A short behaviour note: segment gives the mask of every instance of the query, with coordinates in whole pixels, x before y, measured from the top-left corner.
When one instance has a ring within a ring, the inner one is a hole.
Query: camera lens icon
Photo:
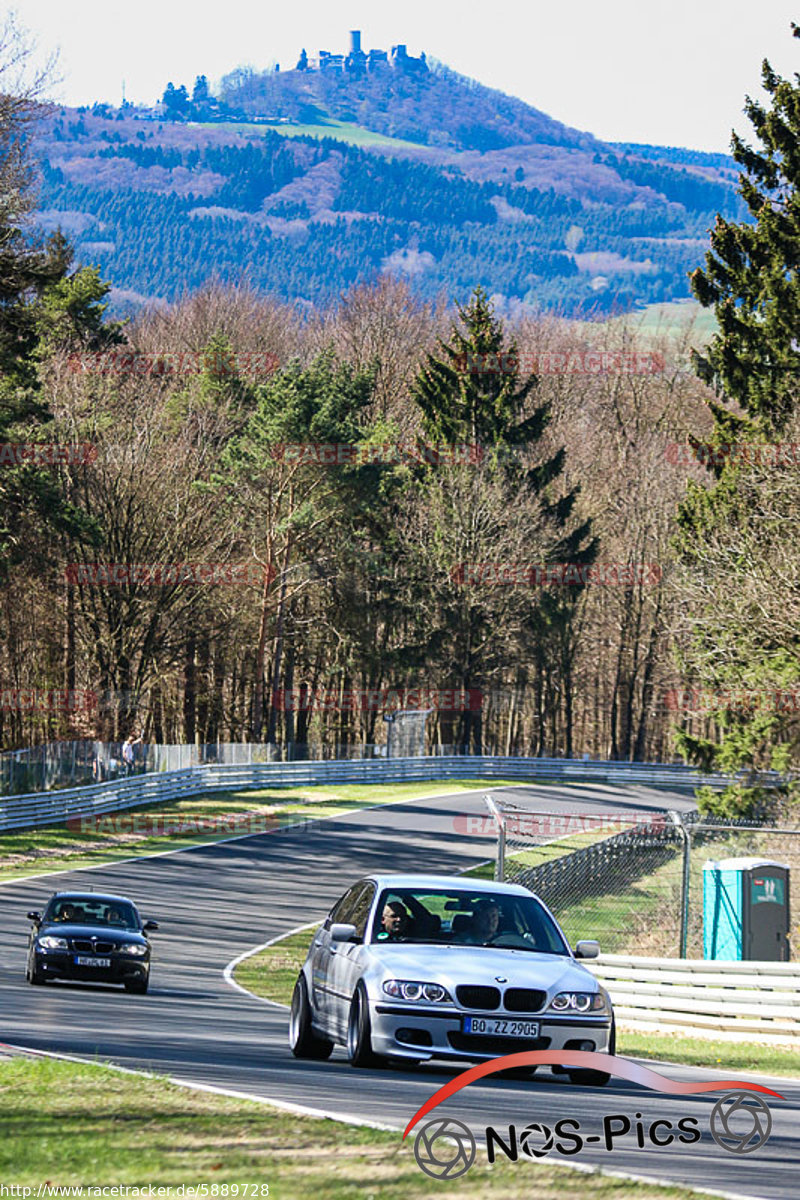
[[[759,1096],[751,1092],[740,1091],[726,1094],[715,1104],[710,1117],[710,1130],[713,1138],[720,1147],[734,1154],[749,1154],[759,1149],[769,1138],[772,1127],[771,1113],[765,1101]]]
[[[476,1142],[470,1130],[462,1123],[453,1119],[441,1118],[427,1122],[419,1131],[414,1144],[414,1154],[419,1167],[432,1178],[442,1180],[455,1179],[466,1173],[473,1164],[476,1154]]]
[[[554,1139],[552,1130],[546,1125],[538,1123],[531,1123],[523,1129],[520,1135],[520,1145],[525,1154],[534,1158],[541,1158],[546,1156],[552,1148]]]

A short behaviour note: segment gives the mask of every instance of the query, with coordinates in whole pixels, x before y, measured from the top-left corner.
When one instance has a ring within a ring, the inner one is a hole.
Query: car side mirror
[[[600,953],[600,949],[599,942],[595,940],[581,940],[576,943],[574,952],[577,959],[596,959]]]
[[[345,923],[333,923],[330,927],[330,936],[332,941],[337,942],[348,942],[356,936],[356,925]]]
[[[143,923],[142,928],[144,932],[151,932],[159,930],[159,923],[153,920],[148,920]]]
[[[41,914],[37,911],[31,911],[27,913],[27,918],[31,921],[36,924],[41,924],[42,919]]]

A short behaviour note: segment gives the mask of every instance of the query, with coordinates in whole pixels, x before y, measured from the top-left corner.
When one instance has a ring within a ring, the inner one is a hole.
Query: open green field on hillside
[[[656,337],[681,338],[688,324],[692,324],[693,342],[698,343],[706,343],[717,330],[717,324],[713,311],[704,308],[696,301],[674,301],[665,303],[654,303],[621,317],[614,318],[609,322],[612,326],[624,322],[628,327],[637,329],[643,336]],[[698,253],[698,265],[702,260],[702,254]]]
[[[309,124],[292,123],[288,124],[269,124],[250,122],[220,122],[199,124],[201,128],[239,131],[248,133],[270,131],[285,137],[333,138],[355,146],[367,147],[372,146],[383,146],[410,149],[418,148],[417,144],[401,139],[396,139],[364,128],[356,124],[331,118],[325,122]]]

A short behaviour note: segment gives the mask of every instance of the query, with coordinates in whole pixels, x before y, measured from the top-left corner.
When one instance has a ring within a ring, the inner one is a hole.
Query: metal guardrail
[[[43,793],[32,793],[0,798],[0,830],[31,828],[62,823],[72,817],[97,815],[213,791],[323,784],[403,782],[456,779],[585,782],[627,786],[634,785],[692,791],[702,785],[722,787],[734,781],[732,777],[702,775],[687,766],[622,762],[489,756],[438,756],[414,758],[277,762],[240,765],[200,765],[178,771],[136,775],[102,783]],[[777,775],[761,782],[779,782]]]
[[[800,964],[746,961],[673,960],[609,954],[585,963],[609,990],[619,1025],[641,1030],[731,1038],[750,1038],[757,1041],[800,1043]]]

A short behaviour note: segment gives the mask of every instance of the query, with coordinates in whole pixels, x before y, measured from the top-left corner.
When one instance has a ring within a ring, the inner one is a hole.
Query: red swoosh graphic
[[[543,1065],[561,1065],[595,1070],[623,1078],[651,1089],[674,1095],[695,1094],[719,1090],[742,1090],[758,1092],[785,1099],[783,1095],[764,1086],[739,1080],[713,1080],[700,1083],[680,1082],[634,1062],[603,1053],[569,1050],[556,1051],[523,1051],[495,1058],[465,1071],[436,1091],[414,1115],[404,1131],[404,1139],[417,1122],[439,1104],[476,1080],[510,1068]]]

